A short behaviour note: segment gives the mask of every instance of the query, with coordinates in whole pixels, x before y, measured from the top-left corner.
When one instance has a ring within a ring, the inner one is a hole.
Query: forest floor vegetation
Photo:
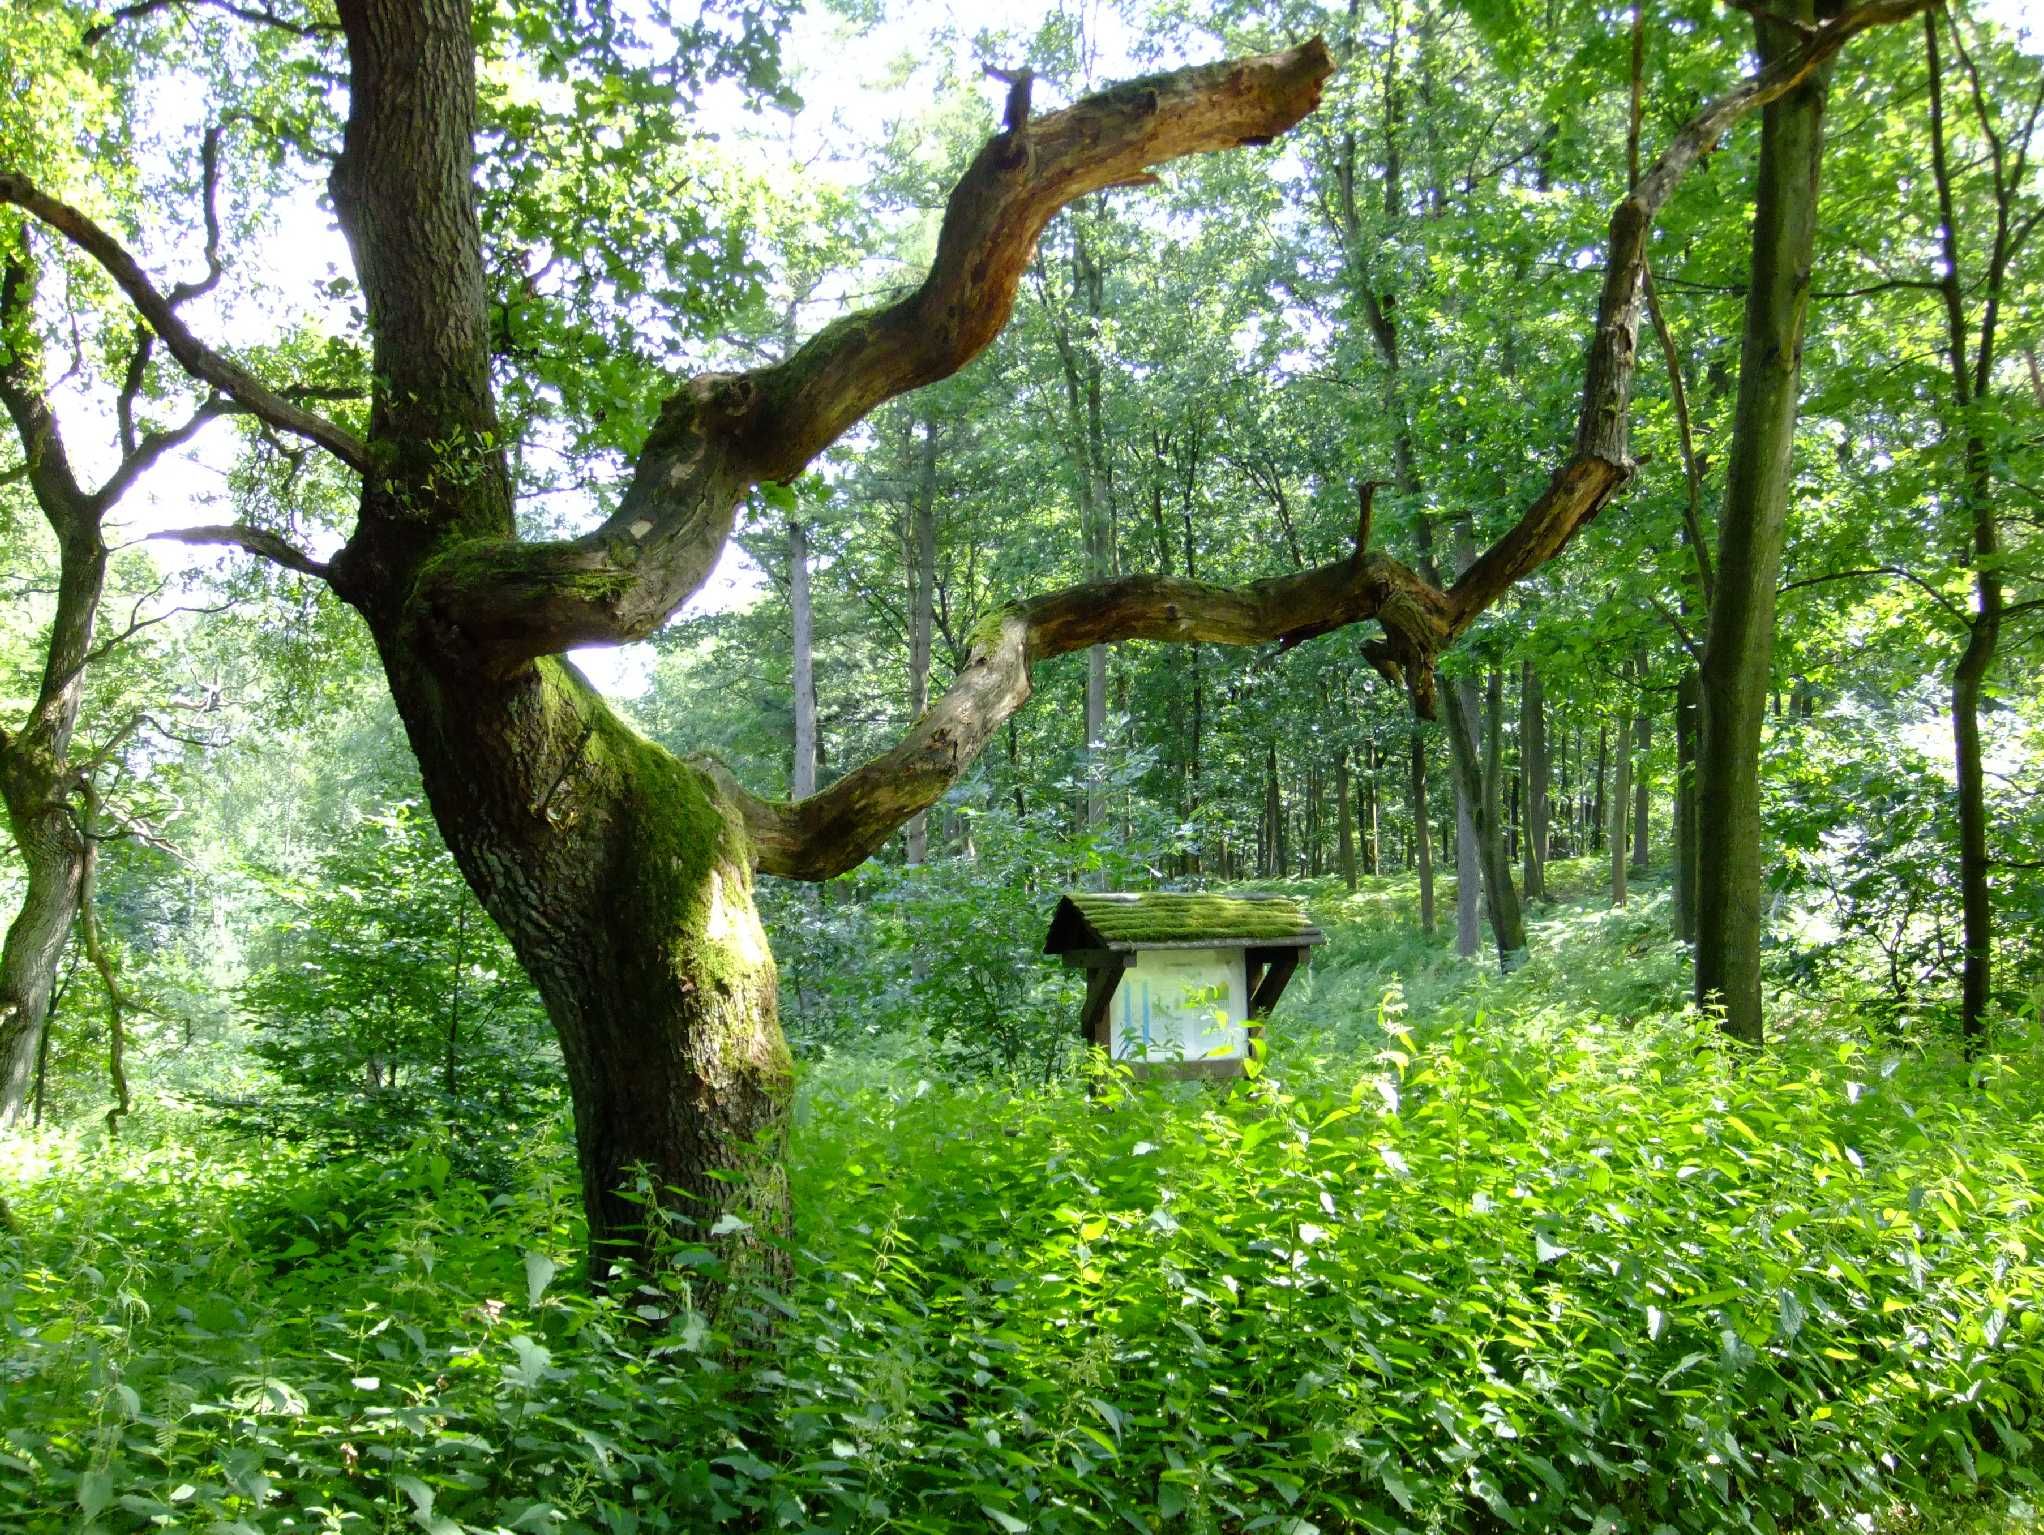
[[[713,1528],[941,1531],[1473,1531],[1692,1532],[2025,1528],[2039,1499],[2036,1409],[2044,1399],[2044,1034],[2011,1030],[1973,1066],[1816,991],[1781,998],[1782,1038],[1754,1057],[1681,1008],[1686,972],[1654,886],[1617,912],[1586,892],[1588,865],[1534,923],[1534,962],[1504,979],[1415,933],[1408,880],[1302,889],[1331,940],[1279,1010],[1268,1069],[1251,1083],[1139,1087],[1097,1064],[1090,1083],[956,1076],[929,1055],[844,1050],[805,1065],[791,1169],[798,1213],[794,1278],[784,1294],[748,1288],[712,1322],[695,1304],[712,1257],[678,1218],[660,1272],[595,1292],[578,1281],[578,1185],[564,1116],[492,1139],[488,1123],[424,1128],[410,1144],[347,1156],[318,1141],[234,1134],[164,1109],[138,1113],[116,1143],[79,1130],[0,1143],[0,1189],[18,1229],[0,1235],[0,1528],[12,1531],[657,1531]]]

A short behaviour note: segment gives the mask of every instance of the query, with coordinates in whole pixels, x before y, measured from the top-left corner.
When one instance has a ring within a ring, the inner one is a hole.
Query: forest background
[[[0,451],[0,717],[19,749],[60,694],[77,904],[56,931],[43,1026],[16,1035],[3,1182],[0,1490],[26,1528],[658,1528],[739,1515],[783,1525],[1210,1528],[1784,1528],[2025,1508],[2034,1487],[2044,945],[2044,326],[2038,301],[2040,47],[2019,13],[1977,6],[1869,30],[1834,65],[1770,655],[1746,677],[1763,701],[1758,770],[1755,1057],[1688,1001],[1698,982],[1696,717],[1740,397],[1759,126],[1732,130],[1662,212],[1631,421],[1636,474],[1560,556],[1511,588],[1440,658],[1446,703],[1470,722],[1464,762],[1344,628],[1295,645],[1103,644],[1046,661],[974,766],[873,859],[828,882],[759,881],[795,1073],[790,1266],[739,1285],[766,1330],[711,1302],[726,1256],[683,1215],[646,1290],[587,1288],[566,1069],[542,1000],[440,837],[368,630],[317,575],[352,527],[358,488],[342,465],[179,371],[88,255],[24,220],[8,223],[9,441]],[[1008,602],[1081,581],[1150,576],[1235,586],[1378,550],[1452,574],[1517,521],[1575,428],[1613,205],[1686,121],[1754,64],[1751,19],[1707,5],[1547,4],[1055,8],[994,32],[947,11],[480,7],[490,343],[521,534],[561,537],[610,516],[670,372],[754,367],[921,278],[946,201],[1028,65],[1040,115],[1127,75],[1325,36],[1343,66],[1290,134],[1077,201],[1045,231],[1002,337],[957,375],[879,406],[798,478],[756,487],[705,593],[647,642],[573,654],[634,727],[678,755],[709,753],[764,799],[823,790],[924,718]],[[82,205],[180,293],[176,318],[347,421],[369,388],[363,297],[325,194],[341,88],[330,12],[195,4],[10,11],[0,161]],[[1225,1097],[1097,1080],[1075,1044],[1073,983],[1038,955],[1050,905],[1070,887],[1279,889],[1302,897],[1335,940],[1289,995],[1267,1071]],[[57,666],[72,526],[48,514],[38,393],[95,505],[104,590],[73,667]],[[1509,942],[1477,871],[1489,837],[1532,921]],[[0,909],[34,915],[20,819]],[[254,528],[233,556],[152,534]]]

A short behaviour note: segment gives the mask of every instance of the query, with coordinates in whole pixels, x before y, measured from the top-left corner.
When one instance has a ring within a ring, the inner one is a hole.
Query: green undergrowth
[[[870,1055],[824,1062],[806,1075],[795,1134],[795,1279],[782,1295],[748,1291],[714,1328],[694,1306],[710,1260],[679,1234],[648,1284],[593,1296],[576,1278],[575,1182],[563,1128],[501,1160],[498,1187],[465,1180],[430,1130],[404,1153],[340,1161],[146,1118],[120,1147],[58,1136],[0,1146],[0,1185],[19,1232],[0,1239],[0,1528],[39,1531],[647,1531],[733,1528],[926,1531],[1637,1532],[2020,1529],[2029,1521],[2044,1384],[2044,1053],[2018,1035],[1972,1072],[1940,1051],[1906,1049],[1807,998],[1770,1054],[1746,1058],[1676,1010],[1681,972],[1650,890],[1627,913],[1563,902],[1536,921],[1534,964],[1507,980],[1401,933],[1399,888],[1303,892],[1330,942],[1285,1001],[1265,1077],[1233,1088],[959,1081]]]

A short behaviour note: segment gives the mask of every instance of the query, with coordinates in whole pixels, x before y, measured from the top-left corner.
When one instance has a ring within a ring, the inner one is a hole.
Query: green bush
[[[1136,1088],[1117,1075],[1025,1091],[864,1053],[810,1069],[796,1127],[794,1279],[784,1294],[745,1281],[713,1318],[698,1308],[709,1257],[678,1233],[659,1272],[596,1296],[576,1282],[575,1178],[560,1117],[502,1133],[514,1176],[491,1188],[464,1178],[445,1138],[343,1159],[143,1120],[156,1145],[15,1140],[0,1174],[20,1235],[0,1238],[0,1527],[36,1531],[682,1531],[727,1524],[786,1530],[1624,1532],[1879,1530],[2035,1498],[2035,1406],[2044,1396],[2043,1052],[2024,1040],[1979,1067],[1899,1051],[1810,1003],[1787,1042],[1750,1059],[1682,1016],[1627,1011],[1662,947],[1652,912],[1558,911],[1538,962],[1503,983],[1426,951],[1390,986],[1334,897],[1314,905],[1333,938],[1257,1083]]]

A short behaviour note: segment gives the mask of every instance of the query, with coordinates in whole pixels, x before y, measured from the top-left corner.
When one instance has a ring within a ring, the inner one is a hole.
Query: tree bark
[[[1410,793],[1422,933],[1431,937],[1436,930],[1435,889],[1431,832],[1428,806],[1426,744],[1423,729],[1415,721],[1410,734]]]
[[[1770,685],[1776,598],[1791,478],[1791,462],[1818,201],[1828,66],[1819,66],[1805,82],[1764,108],[1740,376],[1709,621],[1701,669],[1705,728],[1697,775],[1701,822],[1710,832],[1700,845],[1695,990],[1699,1004],[1722,1009],[1723,1027],[1734,1037],[1757,1045],[1763,1038],[1761,963],[1763,873],[1758,771],[1761,734]],[[1788,26],[1755,20],[1759,56],[1770,63],[1795,45]],[[1781,13],[1807,24],[1817,15],[1812,0],[1796,0]]]
[[[935,608],[936,554],[936,488],[938,457],[937,426],[934,418],[924,418],[919,475],[912,504],[907,553],[910,557],[910,605],[909,712],[911,719],[919,718],[928,707]],[[912,866],[925,862],[928,852],[928,811],[911,816],[905,827],[906,862]]]
[[[1702,694],[1700,674],[1694,666],[1686,666],[1677,682],[1675,731],[1677,760],[1674,808],[1674,879],[1673,914],[1674,936],[1684,943],[1695,942],[1698,881],[1699,846],[1701,831],[1699,798],[1696,787],[1696,766],[1702,735]]]
[[[1531,661],[1522,665],[1521,700],[1521,781],[1523,796],[1523,891],[1527,901],[1545,899],[1544,871],[1548,855],[1549,771],[1546,742],[1545,705],[1537,670]]]

